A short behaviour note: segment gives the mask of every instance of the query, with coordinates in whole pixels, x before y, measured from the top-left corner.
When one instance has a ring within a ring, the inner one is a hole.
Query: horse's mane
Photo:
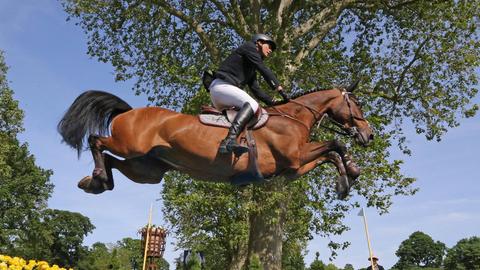
[[[289,99],[295,99],[305,95],[321,91],[324,91],[334,89],[338,87],[334,87],[332,88],[328,88],[314,89],[302,92],[296,93],[289,97]],[[282,100],[280,101],[274,102],[273,106],[275,106],[285,104],[289,102],[288,100]]]

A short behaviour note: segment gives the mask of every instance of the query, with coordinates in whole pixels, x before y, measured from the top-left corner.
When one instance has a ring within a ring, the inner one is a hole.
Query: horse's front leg
[[[344,166],[349,179],[351,186],[354,181],[361,173],[360,169],[352,159],[348,153],[347,155],[347,150],[346,146],[342,143],[336,140],[331,141],[323,142],[313,142],[306,144],[302,150],[302,164],[306,164],[320,156],[324,153],[327,153],[331,151],[335,151],[339,155]]]
[[[336,190],[339,197],[341,199],[345,198],[348,194],[350,188],[353,184],[354,179],[357,178],[360,172],[358,168],[345,153],[346,151],[346,147],[337,141],[329,141],[327,142],[314,142],[306,144],[301,150],[301,160],[300,162],[301,166],[296,172],[298,176],[305,174],[320,164],[327,162],[333,163],[336,167],[340,175],[336,183]]]

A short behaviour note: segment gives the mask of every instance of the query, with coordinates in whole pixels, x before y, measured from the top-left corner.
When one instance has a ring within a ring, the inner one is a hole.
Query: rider
[[[268,105],[274,104],[272,98],[262,91],[259,86],[257,79],[256,71],[257,69],[272,89],[277,90],[284,98],[283,89],[273,72],[264,65],[263,60],[271,54],[276,48],[276,43],[268,36],[264,34],[255,34],[250,42],[246,42],[235,50],[221,64],[215,75],[215,79],[209,87],[211,97],[214,107],[220,110],[227,109],[233,107],[240,110],[232,123],[226,138],[220,143],[219,152],[223,154],[233,152],[238,155],[248,152],[248,148],[240,145],[235,140],[255,113],[259,109],[259,105],[252,97],[242,90],[244,86],[248,85],[254,96]]]

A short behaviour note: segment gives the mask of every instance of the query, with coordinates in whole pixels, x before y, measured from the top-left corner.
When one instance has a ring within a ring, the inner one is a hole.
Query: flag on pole
[[[366,236],[368,245],[370,262],[371,264],[371,269],[375,269],[374,266],[372,256],[373,258],[373,254],[370,241],[368,230],[368,227],[366,217],[364,210],[364,208],[362,207],[358,214],[358,216],[362,216],[363,218],[365,229]]]

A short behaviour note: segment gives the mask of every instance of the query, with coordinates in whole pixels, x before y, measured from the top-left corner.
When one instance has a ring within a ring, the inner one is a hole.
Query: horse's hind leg
[[[160,160],[150,157],[147,155],[142,156],[123,160],[120,160],[108,154],[104,154],[105,158],[105,162],[112,168],[118,169],[120,172],[133,181],[139,183],[146,183],[153,184],[160,183],[165,173],[173,167]]]
[[[92,173],[92,176],[88,176],[84,178],[78,183],[78,187],[82,189],[88,193],[98,194],[103,192],[106,190],[112,190],[114,186],[110,163],[105,162],[104,154],[102,152],[104,149],[104,147],[99,136],[94,135],[90,135],[88,139],[89,146],[94,160],[95,167]]]

